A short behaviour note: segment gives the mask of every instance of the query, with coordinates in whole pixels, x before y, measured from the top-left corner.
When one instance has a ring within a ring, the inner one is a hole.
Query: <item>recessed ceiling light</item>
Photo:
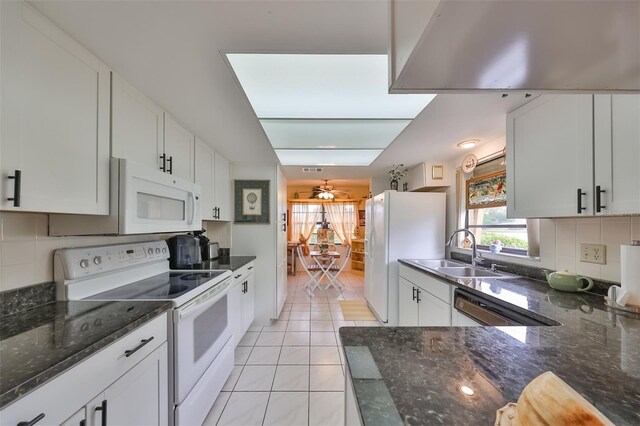
[[[468,149],[473,148],[478,142],[479,144],[479,139],[467,139],[469,140],[464,140],[458,143],[457,146],[458,147],[464,149]]]
[[[467,396],[473,396],[475,393],[473,389],[468,386],[464,385],[463,385],[461,386],[460,387],[460,391]]]

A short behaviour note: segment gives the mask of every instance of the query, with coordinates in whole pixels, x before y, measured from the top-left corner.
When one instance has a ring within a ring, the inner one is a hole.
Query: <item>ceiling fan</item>
[[[324,180],[324,184],[317,186],[312,187],[312,190],[307,192],[301,192],[304,193],[311,193],[310,200],[315,198],[323,200],[331,200],[335,199],[337,195],[348,195],[350,192],[346,191],[334,189],[334,186],[329,184],[328,180]]]

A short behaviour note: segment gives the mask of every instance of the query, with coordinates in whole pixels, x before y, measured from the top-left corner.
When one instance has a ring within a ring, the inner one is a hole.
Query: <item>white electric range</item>
[[[170,314],[169,329],[169,417],[175,425],[190,425],[202,423],[231,372],[233,368],[233,343],[227,294],[232,282],[232,273],[226,270],[170,270],[168,259],[169,253],[165,240],[140,243],[63,249],[57,250],[54,256],[54,273],[59,300],[119,301],[127,300],[150,301],[165,300],[173,304],[173,310]]]

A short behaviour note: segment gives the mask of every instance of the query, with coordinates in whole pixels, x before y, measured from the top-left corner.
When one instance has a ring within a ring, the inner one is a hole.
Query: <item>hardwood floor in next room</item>
[[[302,273],[288,277],[288,292],[285,304],[280,318],[267,327],[251,326],[236,348],[234,370],[216,401],[204,424],[208,426],[220,425],[246,426],[251,425],[336,426],[344,424],[344,362],[339,346],[338,329],[343,326],[366,326],[379,325],[374,321],[344,321],[338,300],[364,299],[364,280],[362,274],[346,272],[340,277],[346,287],[343,291],[318,289],[312,299],[302,287],[308,276]]]

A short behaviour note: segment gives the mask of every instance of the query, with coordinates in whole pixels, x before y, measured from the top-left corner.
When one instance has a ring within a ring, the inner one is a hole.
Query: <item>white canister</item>
[[[640,241],[634,240],[631,245],[621,245],[621,288],[630,295],[626,304],[640,306]]]

